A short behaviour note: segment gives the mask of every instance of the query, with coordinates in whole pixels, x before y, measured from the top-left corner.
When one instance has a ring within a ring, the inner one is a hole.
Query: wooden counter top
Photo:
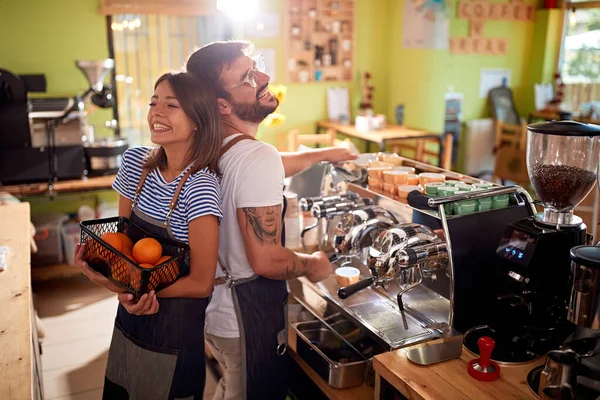
[[[395,351],[381,354],[374,358],[374,371],[410,400],[462,400],[466,399],[479,400],[489,400],[536,399],[527,386],[526,378],[529,371],[544,362],[544,357],[534,362],[519,366],[501,366],[501,376],[498,380],[491,382],[482,382],[471,377],[467,371],[468,361],[476,357],[466,350],[464,350],[461,358],[447,361],[427,366],[417,365],[406,358],[406,348]]]
[[[29,203],[20,203],[0,206],[0,246],[10,247],[6,258],[8,266],[5,271],[0,271],[0,399],[33,399],[33,378],[32,321],[32,304],[30,262],[30,212]]]

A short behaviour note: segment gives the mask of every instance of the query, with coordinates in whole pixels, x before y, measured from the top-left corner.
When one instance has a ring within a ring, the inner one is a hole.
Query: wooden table
[[[526,377],[530,370],[544,363],[543,358],[531,363],[519,366],[501,366],[501,376],[498,380],[491,382],[481,382],[471,377],[467,371],[468,361],[477,357],[463,349],[462,358],[447,361],[427,366],[417,365],[406,358],[406,348],[395,351],[377,355],[374,360],[374,367],[376,374],[375,400],[383,399],[385,389],[389,384],[410,400],[511,400],[516,399],[523,400],[536,398],[529,389],[526,382]]]
[[[546,121],[556,120],[556,121],[560,120],[560,116],[558,112],[548,111],[536,111],[529,114],[528,122],[531,123],[537,119],[548,120]],[[600,119],[596,118],[584,118],[574,115],[573,114],[572,120],[584,123],[588,123],[600,125]]]
[[[39,362],[39,356],[36,330],[33,315],[30,269],[30,213],[29,202],[0,206],[0,226],[5,228],[0,230],[0,246],[7,246],[9,250],[7,258],[8,268],[0,273],[0,399],[31,399],[40,398],[41,388],[41,366]]]
[[[326,120],[317,122],[317,133],[322,129],[334,129],[336,132],[353,137],[365,140],[378,144],[380,151],[384,151],[386,145],[403,140],[418,139],[425,139],[430,138],[442,140],[444,136],[421,130],[416,130],[397,125],[387,125],[385,129],[374,130],[363,132],[357,131],[353,125],[345,125]]]
[[[53,188],[54,193],[80,192],[97,190],[110,189],[115,179],[116,175],[105,175],[107,176],[93,177],[85,179],[80,179],[60,181],[54,183]],[[5,191],[17,197],[21,198],[28,195],[37,195],[49,192],[49,186],[47,181],[43,183],[37,183],[6,186],[0,186],[0,191]]]

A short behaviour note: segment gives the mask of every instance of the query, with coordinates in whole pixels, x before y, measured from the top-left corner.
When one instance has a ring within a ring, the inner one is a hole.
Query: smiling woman
[[[176,176],[193,162],[192,171],[197,171],[206,167],[210,170],[218,173],[218,155],[221,147],[220,124],[220,116],[215,96],[210,96],[210,85],[201,78],[187,73],[166,73],[157,80],[148,111],[147,120],[151,133],[151,142],[158,145],[145,168],[151,168],[157,167],[167,175],[167,180]],[[171,148],[172,153],[179,155],[181,159],[167,163],[165,147]],[[168,165],[176,169],[169,172]],[[205,93],[197,97],[196,93]]]
[[[146,147],[133,147],[127,150],[113,186],[119,194],[119,215],[130,220],[145,231],[159,238],[175,240],[190,244],[189,273],[158,292],[151,291],[138,298],[126,293],[102,275],[95,272],[82,260],[85,245],[78,245],[75,256],[76,263],[91,280],[119,294],[119,306],[109,353],[103,397],[116,400],[134,398],[152,399],[199,398],[203,396],[205,376],[204,331],[205,311],[212,290],[217,262],[218,240],[218,227],[222,216],[217,172],[221,138],[220,116],[215,95],[207,81],[184,72],[164,74],[156,81],[147,116],[152,141],[158,146],[153,149]],[[157,253],[152,257],[156,263]]]

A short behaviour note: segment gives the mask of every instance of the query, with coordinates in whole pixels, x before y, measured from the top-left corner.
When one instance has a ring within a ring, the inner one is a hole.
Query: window
[[[227,18],[220,14],[197,16],[152,15],[143,14],[123,14],[110,17],[113,55],[115,60],[116,92],[119,124],[121,136],[129,140],[130,145],[151,145],[146,119],[148,106],[155,82],[163,73],[183,67],[188,56],[195,48],[214,41],[231,39],[231,24]]]
[[[582,117],[589,117],[594,110],[597,114],[600,110],[600,58],[600,2],[580,1],[572,1],[567,4],[567,11],[565,17],[565,24],[561,58],[561,77],[565,85],[563,101],[568,109],[580,113]],[[592,102],[598,102],[597,106]]]

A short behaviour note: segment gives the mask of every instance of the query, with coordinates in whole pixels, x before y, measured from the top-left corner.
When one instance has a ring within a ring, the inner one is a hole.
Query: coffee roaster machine
[[[105,77],[114,67],[114,61],[110,59],[95,61],[76,61],[76,66],[85,74],[90,86],[80,97],[35,98],[31,93],[47,91],[44,75],[26,76],[19,76],[0,68],[0,183],[5,184],[18,184],[48,181],[51,190],[54,182],[58,180],[85,178],[90,174],[101,172],[92,168],[93,156],[98,157],[98,146],[94,144],[92,131],[87,121],[87,115],[84,109],[86,104],[91,102],[98,107],[105,108],[112,107],[112,97],[111,88],[104,84]],[[121,140],[119,149],[111,148],[112,153],[122,154],[128,146],[126,142]]]

